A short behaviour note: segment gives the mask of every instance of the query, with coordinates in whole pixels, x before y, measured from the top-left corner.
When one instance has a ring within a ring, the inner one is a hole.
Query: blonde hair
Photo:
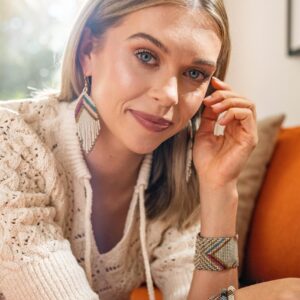
[[[201,10],[212,20],[217,33],[222,43],[215,76],[223,80],[225,76],[229,60],[230,50],[229,26],[226,11],[222,0],[124,0],[120,1],[114,0],[89,0],[85,4],[75,22],[64,55],[62,67],[61,89],[58,97],[60,101],[72,101],[80,95],[84,85],[84,75],[79,60],[79,49],[81,40],[85,27],[90,28],[94,36],[100,39],[110,27],[116,26],[122,22],[122,18],[128,14],[141,9],[153,6],[169,4],[176,5],[194,10]],[[188,184],[185,180],[186,155],[188,140],[188,129],[184,130],[162,143],[153,153],[153,162],[149,185],[146,191],[146,210],[148,219],[155,219],[160,218],[179,228],[187,227],[198,215],[200,202],[198,180],[194,167]],[[200,111],[191,119],[193,131],[197,130],[200,117]]]

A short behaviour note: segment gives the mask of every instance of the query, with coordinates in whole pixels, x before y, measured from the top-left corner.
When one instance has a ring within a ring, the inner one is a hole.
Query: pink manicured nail
[[[204,97],[204,101],[208,101],[212,99],[213,98],[212,95],[207,96],[205,99]]]
[[[222,103],[218,103],[213,105],[210,107],[218,109],[222,107]]]
[[[213,75],[214,80],[219,82],[222,83],[223,81],[218,78],[214,76]]]

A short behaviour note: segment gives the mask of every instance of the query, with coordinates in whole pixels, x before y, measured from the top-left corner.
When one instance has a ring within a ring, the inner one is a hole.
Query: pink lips
[[[160,132],[165,130],[170,127],[173,123],[172,122],[162,118],[147,114],[143,112],[132,110],[130,108],[129,112],[130,111],[137,121],[147,129],[151,131],[158,132]]]

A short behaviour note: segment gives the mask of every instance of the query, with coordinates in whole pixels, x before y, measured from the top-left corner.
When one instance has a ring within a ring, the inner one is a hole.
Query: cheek
[[[124,91],[128,96],[128,92],[134,92],[138,93],[138,90],[142,90],[146,83],[147,83],[147,79],[145,77],[145,73],[141,72],[141,68],[138,67],[137,63],[137,59],[134,54],[123,49],[115,53],[115,58],[114,55],[111,59],[111,71],[109,75],[110,80],[114,79],[110,82],[115,84],[124,95]]]
[[[118,87],[122,90],[124,91],[132,89],[132,87],[134,87],[136,82],[139,78],[138,77],[133,70],[133,69],[126,61],[120,60],[119,62],[115,61],[117,62],[112,63],[112,73],[110,77],[115,77],[115,80],[113,81],[116,85],[116,87]]]
[[[147,88],[147,80],[140,71],[141,68],[138,68],[133,60],[128,53],[122,53],[122,51],[116,51],[110,54],[109,59],[98,60],[94,65],[93,80],[93,96],[100,106],[100,111],[111,109],[117,111],[121,111],[124,103],[139,97]]]
[[[188,93],[185,98],[185,101],[182,102],[182,105],[185,106],[181,108],[182,114],[183,115],[185,119],[191,119],[199,109],[203,101],[205,95],[205,91],[204,89],[200,89],[193,92]]]

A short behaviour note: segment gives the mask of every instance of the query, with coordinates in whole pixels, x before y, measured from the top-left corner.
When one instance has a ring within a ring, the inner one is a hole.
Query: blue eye
[[[155,59],[156,61],[156,57],[148,50],[144,49],[140,49],[135,52],[136,55],[142,62],[143,63],[147,64],[152,65],[152,64],[148,62],[152,60],[150,59]]]
[[[191,75],[189,76],[194,80],[198,80],[196,81],[200,80],[202,81],[205,80],[208,76],[209,75],[205,73],[195,69],[193,69],[187,72]]]
[[[143,64],[151,66],[155,66],[157,64],[153,63],[150,63],[152,59],[156,61],[158,60],[156,56],[150,51],[147,49],[137,49],[139,50],[135,51],[135,54],[138,58]],[[209,77],[209,74],[206,73],[198,70],[196,69],[192,69],[186,72],[190,73],[189,74],[188,77],[195,81],[199,82],[199,81],[203,82],[205,80]]]

